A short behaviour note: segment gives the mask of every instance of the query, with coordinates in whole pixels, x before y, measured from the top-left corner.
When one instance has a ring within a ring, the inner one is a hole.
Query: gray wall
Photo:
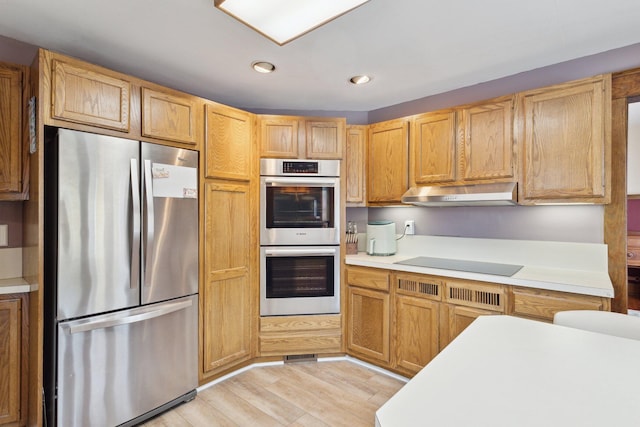
[[[416,234],[482,238],[489,238],[597,243],[604,243],[604,227],[603,222],[604,208],[600,206],[575,205],[577,206],[526,206],[504,207],[465,207],[433,208],[417,207],[347,208],[347,220],[354,221],[358,224],[358,231],[366,232],[366,221],[385,219],[395,221],[397,233],[402,233],[405,219],[415,220]]]

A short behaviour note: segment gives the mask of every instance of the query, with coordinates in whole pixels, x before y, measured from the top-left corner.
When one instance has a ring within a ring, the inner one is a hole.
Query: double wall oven
[[[260,170],[260,316],[339,313],[340,308],[340,160],[305,160],[261,159]]]

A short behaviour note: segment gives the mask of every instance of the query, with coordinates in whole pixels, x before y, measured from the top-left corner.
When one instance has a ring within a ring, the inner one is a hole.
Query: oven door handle
[[[331,248],[325,249],[265,249],[265,257],[274,257],[297,256],[335,256],[338,250]]]
[[[330,186],[335,187],[337,184],[337,178],[327,178],[307,177],[303,179],[299,178],[285,177],[265,177],[263,178],[265,185],[270,186],[277,186],[281,185],[294,186]]]

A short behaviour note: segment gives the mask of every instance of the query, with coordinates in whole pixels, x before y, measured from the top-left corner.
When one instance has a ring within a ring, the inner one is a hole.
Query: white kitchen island
[[[640,399],[640,341],[621,338],[508,316],[482,316],[476,320],[440,353],[394,396],[376,412],[376,426],[385,427],[434,426],[443,427],[520,426],[563,426],[626,426],[639,425],[638,406]]]

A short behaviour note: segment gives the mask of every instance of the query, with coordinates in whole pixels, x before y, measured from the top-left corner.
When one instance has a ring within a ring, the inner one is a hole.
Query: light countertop
[[[376,427],[406,427],[420,425],[431,425],[444,427],[473,426],[481,427],[522,426],[629,426],[638,424],[637,403],[640,399],[640,370],[636,367],[640,356],[640,341],[586,331],[509,316],[480,316],[397,393],[376,412]]]
[[[483,239],[416,235],[406,236],[398,241],[398,251],[393,256],[371,256],[362,251],[355,255],[347,255],[345,261],[347,265],[370,267],[495,283],[613,298],[613,288],[608,272],[607,246],[602,244],[494,239]],[[393,263],[417,256],[522,265],[521,269],[511,277],[405,265]]]
[[[37,285],[31,285],[22,278],[18,277],[16,278],[0,279],[0,295],[6,294],[23,293],[32,291],[37,290]]]

